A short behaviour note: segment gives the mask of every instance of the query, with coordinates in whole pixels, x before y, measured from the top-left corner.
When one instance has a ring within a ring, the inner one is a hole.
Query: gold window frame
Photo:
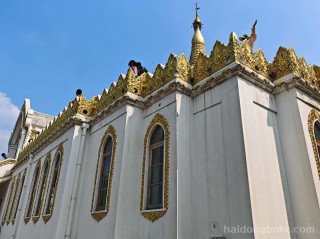
[[[115,159],[117,144],[117,136],[115,128],[111,125],[110,124],[103,136],[99,147],[97,164],[96,165],[96,171],[94,181],[93,191],[91,203],[91,216],[98,222],[104,218],[108,213],[110,209],[111,194],[112,190],[112,185],[114,170]],[[103,147],[107,141],[108,137],[111,137],[113,141],[112,149],[111,162],[109,176],[108,188],[107,197],[106,207],[105,210],[101,211],[97,211],[95,210],[95,206],[97,198],[97,192],[96,194],[98,175],[100,178],[100,169],[103,152]]]
[[[142,167],[141,181],[140,204],[140,211],[143,217],[153,222],[159,219],[165,215],[169,207],[169,158],[170,136],[170,129],[169,124],[166,118],[162,115],[157,113],[150,123],[147,129],[144,139],[144,147]],[[149,159],[147,159],[149,150],[149,142],[151,134],[157,125],[159,125],[163,128],[165,136],[164,139],[164,190],[163,194],[164,196],[163,205],[163,209],[151,210],[146,210],[146,196],[144,192],[148,190],[146,183],[147,179],[146,176],[146,172]]]

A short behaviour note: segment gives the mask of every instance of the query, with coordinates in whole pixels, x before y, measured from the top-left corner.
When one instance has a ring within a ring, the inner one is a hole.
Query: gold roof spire
[[[190,58],[190,64],[193,66],[196,61],[198,57],[198,56],[201,52],[205,54],[206,53],[204,39],[201,32],[202,24],[200,19],[198,16],[198,10],[200,9],[196,2],[196,9],[195,7],[196,12],[196,16],[194,21],[193,24],[194,31],[194,35],[192,39],[192,46]]]

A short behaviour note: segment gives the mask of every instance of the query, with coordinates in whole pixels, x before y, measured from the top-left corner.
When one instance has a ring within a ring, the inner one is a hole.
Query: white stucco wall
[[[319,197],[319,180],[317,177],[315,159],[312,148],[308,127],[308,116],[312,108],[319,110],[319,103],[310,97],[298,90],[294,88],[289,90],[284,91],[276,96],[277,104],[279,113],[278,114],[279,129],[285,165],[285,169],[282,173],[287,180],[288,189],[286,191],[286,200],[288,211],[290,226],[291,229],[297,228],[303,230],[310,228],[314,229],[315,233],[293,233],[291,238],[304,239],[313,239],[320,238],[320,220]]]
[[[59,138],[39,152],[34,156],[32,163],[31,170],[27,173],[31,173],[29,184],[27,188],[26,193],[23,193],[20,199],[19,203],[21,204],[25,201],[25,197],[29,197],[31,182],[32,184],[34,170],[38,161],[41,160],[41,170],[46,156],[50,151],[51,155],[51,163],[53,162],[54,156],[57,149],[58,145],[63,144],[64,152],[63,162],[62,162],[60,175],[57,193],[56,194],[54,212],[53,210],[52,218],[45,224],[41,217],[35,225],[31,219],[26,225],[24,221],[24,216],[26,208],[26,205],[19,205],[22,209],[20,219],[17,223],[17,219],[14,225],[11,224],[3,226],[1,234],[1,239],[7,239],[11,238],[14,231],[14,228],[17,224],[19,227],[15,238],[24,238],[25,235],[28,235],[28,238],[53,238],[58,231],[57,227],[61,220],[59,217],[64,215],[66,210],[61,209],[63,195],[67,194],[66,184],[68,186],[67,176],[67,169],[72,167],[72,165],[69,167],[70,159],[69,161],[71,150],[73,145],[77,143],[77,130],[80,126],[76,126],[76,127],[69,130]],[[28,162],[22,166],[18,168],[14,171],[13,177],[17,175],[28,167]],[[25,184],[27,183],[25,179]]]
[[[191,194],[191,200],[192,236],[186,238],[209,238],[217,236],[225,236],[228,238],[253,238],[253,235],[247,234],[232,234],[227,228],[247,225],[249,228],[252,224],[248,180],[241,125],[240,107],[237,78],[233,78],[219,85],[203,94],[196,97],[193,102],[194,107],[192,111],[191,119],[192,129],[190,134],[191,158],[190,170],[192,175]]]
[[[267,238],[263,230],[270,226],[272,232],[268,233],[268,237],[280,239],[290,238],[290,234],[286,232],[280,232],[274,230],[277,228],[289,228],[282,182],[280,171],[280,164],[283,160],[282,150],[279,137],[277,119],[277,109],[275,100],[273,95],[263,90],[249,82],[239,78],[239,83],[240,103],[243,133],[245,146],[245,150],[249,184],[253,223],[254,227],[260,230],[255,233],[255,239]]]
[[[26,199],[29,195],[34,169],[40,159],[42,167],[47,154],[51,153],[52,161],[58,146],[63,143],[64,152],[54,210],[52,218],[45,224],[41,217],[35,225],[31,219],[26,225],[23,220],[26,205],[21,205],[22,215],[19,221],[2,227],[1,239],[11,239],[15,226],[19,226],[16,238],[36,238],[58,239],[65,238],[68,222],[71,227],[71,238],[84,239],[88,238],[135,239],[183,239],[208,238],[224,236],[228,239],[269,239],[318,239],[320,234],[295,234],[272,232],[264,233],[267,228],[312,227],[319,230],[320,220],[319,204],[320,187],[307,123],[309,111],[313,108],[320,109],[320,104],[300,91],[293,89],[282,92],[275,96],[250,83],[237,75],[197,96],[191,97],[177,91],[170,94],[144,109],[130,103],[113,112],[84,132],[85,126],[76,125],[35,155],[32,161],[28,186],[19,203],[26,204]],[[162,114],[168,122],[170,129],[169,162],[169,207],[165,215],[154,222],[148,220],[140,214],[140,197],[144,140],[148,126],[157,113]],[[91,217],[90,212],[99,147],[104,134],[111,124],[115,128],[117,136],[117,146],[112,184],[110,206],[107,216],[98,222]],[[262,229],[254,233],[232,233],[233,228],[243,227]],[[28,167],[27,163],[13,171],[13,178]],[[74,202],[74,212],[70,211]],[[75,177],[79,169],[79,178]]]

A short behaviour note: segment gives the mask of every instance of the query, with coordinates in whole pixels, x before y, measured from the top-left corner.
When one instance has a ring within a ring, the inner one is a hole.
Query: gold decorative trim
[[[106,216],[109,210],[110,206],[112,188],[112,184],[114,171],[115,158],[117,146],[117,136],[115,128],[114,128],[111,124],[106,131],[103,136],[99,147],[97,164],[96,165],[96,170],[94,182],[94,186],[91,203],[91,215],[95,220],[99,222],[101,220]],[[106,207],[104,211],[95,211],[94,206],[94,202],[96,198],[95,193],[96,195],[97,177],[98,179],[99,169],[100,167],[103,147],[108,137],[111,137],[113,141],[112,155],[111,160],[111,166],[110,170],[109,181],[107,199]]]
[[[309,114],[308,119],[308,126],[310,137],[312,143],[313,151],[315,158],[318,172],[319,178],[320,180],[320,157],[318,153],[315,136],[314,133],[314,125],[318,120],[320,123],[320,116],[319,112],[314,109],[312,109]]]
[[[34,216],[33,215],[32,220],[35,225],[38,221],[40,217],[41,216]]]
[[[51,216],[50,214],[48,215],[42,215],[42,219],[44,220],[45,224],[50,220]]]
[[[58,147],[56,152],[52,161],[52,165],[53,165],[51,170],[55,170],[54,169],[54,164],[57,157],[60,152],[60,164],[58,172],[56,184],[53,195],[53,202],[50,209],[51,214],[45,214],[45,212],[46,204],[43,208],[42,218],[46,224],[52,217],[54,211],[55,201],[57,191],[60,178],[60,174],[62,166],[64,153],[63,144],[60,144]],[[46,193],[46,199],[46,200],[43,201],[49,203],[46,201],[50,199],[47,198],[48,197],[48,193]],[[46,189],[49,190],[50,190],[51,185],[48,185],[50,186]],[[52,175],[53,171],[52,172],[50,177],[51,179]]]
[[[156,114],[155,116],[149,125],[146,132],[144,140],[144,148],[142,168],[141,186],[140,203],[140,211],[143,216],[147,219],[153,222],[157,220],[165,215],[168,209],[169,205],[169,158],[170,136],[170,129],[169,124],[165,117],[160,114]],[[146,211],[145,208],[144,192],[145,186],[145,175],[147,160],[147,150],[149,147],[149,140],[150,134],[156,125],[160,125],[164,129],[165,133],[165,143],[164,141],[165,149],[165,162],[164,193],[164,206],[163,210],[154,210]]]
[[[41,160],[38,160],[38,161],[33,174],[33,184],[31,185],[29,194],[28,198],[28,202],[26,207],[25,216],[25,223],[28,223],[31,217],[33,210],[35,198],[37,194],[39,185],[40,178],[41,172]],[[32,194],[32,189],[34,185],[35,184],[36,184],[35,189],[34,195],[30,195]],[[35,173],[38,169],[39,171],[38,177],[36,180],[35,176]],[[30,215],[28,215],[28,209],[30,206]]]
[[[108,211],[104,211],[102,212],[91,212],[91,216],[98,222],[104,218],[108,213]]]
[[[56,117],[37,135],[35,137],[19,154],[16,165],[12,168],[14,169],[28,161],[28,155],[33,154],[35,155],[36,153],[47,145],[51,143],[54,139],[64,133],[66,129],[70,128],[74,123],[74,118],[78,114],[85,116],[89,116],[90,117],[96,114],[96,105],[98,100],[97,96],[92,98],[92,99],[87,101],[84,96],[80,96],[78,100],[71,103]],[[76,117],[78,119],[80,117]]]
[[[95,115],[97,110],[96,106],[98,101],[99,100],[97,96],[96,96],[91,99],[87,101],[86,100],[84,96],[80,96],[79,101],[79,106],[77,110],[78,113],[83,115],[91,117]]]
[[[29,222],[30,218],[31,217],[25,217],[24,220],[25,224],[27,224]]]

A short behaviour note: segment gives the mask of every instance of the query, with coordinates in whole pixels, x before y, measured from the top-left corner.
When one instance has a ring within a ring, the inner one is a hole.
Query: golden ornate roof
[[[40,134],[35,136],[33,141],[26,146],[19,155],[18,159],[17,166],[26,161],[28,155],[35,153],[63,133],[75,123],[84,121],[89,122],[101,116],[101,111],[111,111],[110,106],[119,104],[119,99],[128,99],[130,94],[136,96],[135,101],[149,99],[153,93],[171,82],[176,78],[190,85],[192,91],[197,89],[196,84],[222,69],[226,69],[235,63],[242,67],[246,67],[252,71],[251,76],[255,80],[255,75],[259,75],[269,82],[273,82],[285,76],[292,74],[296,77],[304,79],[306,86],[315,89],[318,93],[320,90],[320,66],[309,66],[303,57],[298,58],[293,49],[289,48],[280,47],[272,63],[268,62],[261,50],[253,51],[246,41],[240,44],[235,33],[230,33],[229,44],[224,44],[217,40],[209,56],[205,52],[201,52],[193,63],[189,62],[184,54],[179,56],[172,54],[169,57],[167,62],[164,66],[159,64],[156,68],[154,74],[145,73],[138,77],[135,76],[129,68],[126,75],[120,75],[118,79],[117,83],[112,83],[109,90],[104,90],[101,96],[96,96],[89,100],[82,96],[73,104],[71,104],[41,131]]]

